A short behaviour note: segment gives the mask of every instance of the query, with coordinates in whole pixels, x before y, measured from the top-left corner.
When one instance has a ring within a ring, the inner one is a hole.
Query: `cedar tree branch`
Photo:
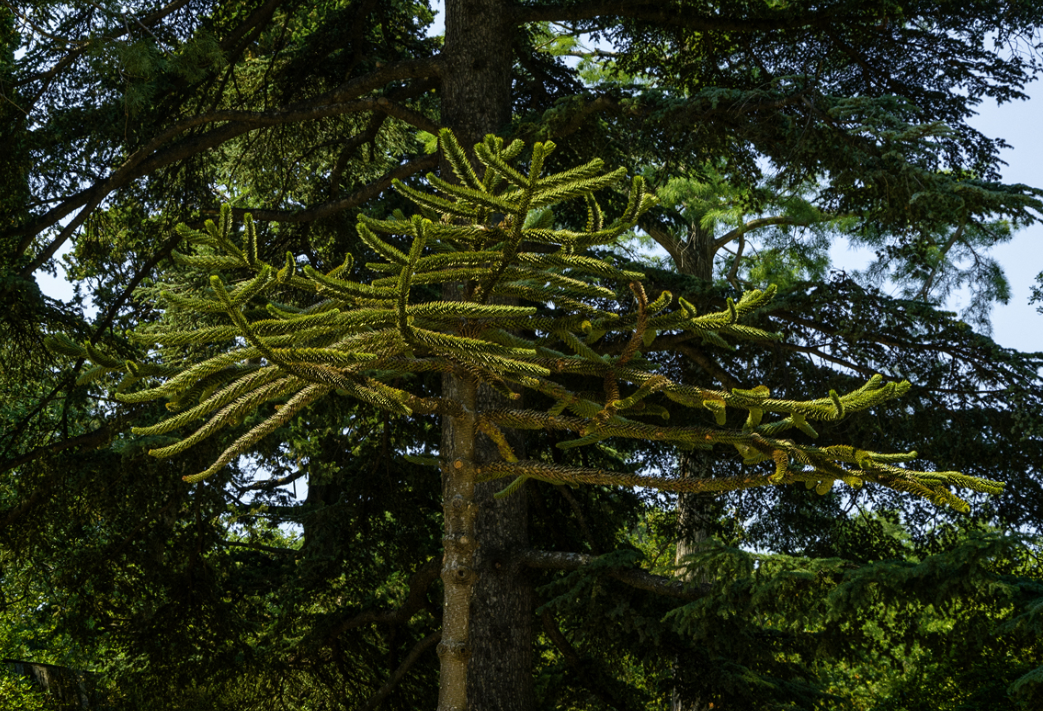
[[[608,575],[632,587],[670,597],[687,600],[697,600],[708,594],[711,589],[709,585],[688,583],[677,579],[652,574],[637,568],[626,569],[618,568],[606,571]],[[597,556],[582,553],[529,550],[521,554],[521,563],[529,568],[554,570],[577,570],[595,560]]]

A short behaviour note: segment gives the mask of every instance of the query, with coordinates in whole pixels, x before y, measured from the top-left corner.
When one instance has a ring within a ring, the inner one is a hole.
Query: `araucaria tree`
[[[170,434],[128,435],[169,416],[160,402],[119,404],[110,394],[116,375],[98,369],[77,386],[89,359],[58,360],[41,346],[42,336],[63,331],[117,371],[124,360],[166,369],[252,345],[223,311],[156,310],[157,281],[173,294],[219,302],[205,268],[172,263],[180,221],[199,229],[230,200],[236,221],[251,213],[261,244],[253,267],[216,247],[228,280],[253,279],[288,250],[325,275],[350,252],[366,263],[378,258],[355,224],[415,209],[392,182],[419,189],[428,170],[470,191],[432,140],[450,128],[485,180],[471,147],[488,135],[560,144],[543,168],[551,173],[598,158],[642,177],[661,203],[633,218],[675,261],[627,263],[628,242],[574,253],[640,273],[651,305],[669,290],[675,302],[645,320],[683,318],[682,297],[707,319],[745,291],[779,284],[778,296],[744,315],[746,325],[787,333],[782,341],[744,340],[741,323],[722,331],[660,330],[618,366],[640,320],[630,279],[560,267],[557,281],[525,281],[508,265],[486,307],[537,308],[536,317],[443,319],[411,311],[414,331],[489,341],[498,322],[502,349],[561,351],[575,362],[590,359],[559,339],[570,334],[599,357],[588,372],[541,376],[481,366],[501,380],[478,388],[479,411],[506,411],[517,391],[528,409],[547,413],[557,400],[520,382],[542,377],[607,411],[603,369],[615,363],[621,401],[657,384],[626,379],[643,368],[679,385],[721,388],[728,396],[675,403],[669,386],[594,425],[609,428],[617,415],[666,433],[710,426],[724,401],[727,427],[738,431],[760,384],[782,401],[856,390],[876,374],[917,386],[870,417],[815,421],[820,443],[869,450],[928,449],[937,467],[1007,482],[1003,497],[975,498],[975,517],[1001,529],[1040,530],[1042,440],[1032,418],[1043,409],[1039,359],[1003,350],[928,304],[961,278],[959,254],[969,255],[997,299],[1003,282],[987,267],[986,247],[1039,213],[1039,191],[999,182],[1001,137],[986,137],[968,123],[978,102],[1018,100],[1038,71],[1042,1],[800,0],[1,0],[0,10],[0,441],[0,542],[4,584],[48,591],[49,608],[23,597],[25,610],[60,610],[58,630],[86,644],[76,665],[105,673],[130,708],[280,709],[291,707],[410,710],[434,705],[441,620],[439,485],[414,455],[453,452],[454,419],[406,402],[413,416],[391,416],[391,387],[434,405],[466,399],[461,371],[407,373],[409,359],[437,361],[456,341],[417,347],[393,325],[410,350],[396,357],[359,347],[376,358],[335,387],[356,397],[321,397],[199,487],[179,479],[208,469],[234,439],[274,414],[269,403],[173,458],[149,459],[143,449],[173,445]],[[476,710],[667,708],[674,702],[719,708],[813,707],[834,692],[835,651],[860,649],[838,629],[831,645],[809,626],[803,588],[780,622],[758,605],[737,624],[716,611],[743,608],[744,580],[726,585],[729,564],[703,560],[714,590],[705,615],[673,613],[694,594],[668,572],[678,534],[677,499],[644,488],[554,486],[537,480],[493,500],[506,481],[479,482],[468,686]],[[790,485],[716,495],[699,530],[761,550],[869,562],[897,557],[858,512],[900,510],[915,539],[971,519],[881,486],[837,487],[823,497]],[[518,432],[500,425],[517,459],[627,474],[745,478],[741,460],[677,451],[687,441],[622,438],[564,450],[556,445],[585,434],[547,428]],[[873,246],[918,302],[899,301],[825,274],[835,225]],[[256,338],[298,371],[265,384],[287,401],[318,382],[300,376],[348,367],[281,353],[306,346],[258,324]],[[313,306],[319,277],[303,272],[243,302],[245,322],[281,320],[259,308],[274,298],[286,314]],[[41,297],[34,282],[61,254],[94,313]],[[236,341],[164,346],[152,355],[126,336],[223,327]],[[438,300],[464,304],[468,265],[445,284],[410,281],[408,308]],[[582,203],[532,215],[525,229],[584,228]],[[619,317],[584,314],[594,330],[547,331],[538,319],[568,315],[580,302]],[[616,291],[545,300],[567,278]],[[627,212],[625,181],[597,193],[610,216]],[[1004,667],[1007,686],[1043,663],[1029,654]],[[490,207],[487,230],[517,230],[518,215]],[[363,282],[397,275],[360,266],[330,278]],[[231,380],[184,393],[185,410],[231,384]],[[481,463],[499,457],[497,444],[483,433],[474,444]],[[412,242],[370,227],[408,260]],[[863,629],[890,621],[896,640],[904,633],[889,607]],[[555,248],[528,237],[518,253],[553,254]],[[435,209],[432,223],[460,230],[479,215],[442,220]],[[241,368],[279,365],[259,350]],[[423,260],[446,238],[428,235]],[[888,711],[903,703],[873,691]],[[455,331],[490,323],[484,336]],[[810,443],[797,429],[777,436]]]
[[[905,491],[963,510],[967,507],[950,486],[998,494],[1003,484],[953,472],[912,471],[895,465],[917,454],[883,454],[841,445],[819,447],[805,442],[816,435],[812,422],[839,419],[902,395],[911,386],[874,377],[855,391],[800,401],[773,398],[767,388],[721,391],[673,381],[642,353],[661,339],[673,343],[778,337],[742,323],[744,317],[770,300],[773,290],[751,291],[720,313],[699,314],[691,304],[664,291],[650,298],[639,275],[591,254],[591,249],[617,241],[656,201],[638,177],[631,181],[624,213],[606,224],[595,194],[623,179],[624,169],[605,173],[600,159],[554,174],[543,170],[555,144],[537,142],[526,155],[523,143],[489,136],[474,149],[483,170],[477,173],[450,131],[440,133],[441,149],[458,182],[427,175],[434,194],[397,184],[396,189],[419,206],[419,215],[388,220],[360,217],[358,235],[383,260],[368,267],[385,275],[365,284],[351,280],[352,259],[324,274],[289,254],[280,269],[260,259],[253,221],[246,215],[241,240],[235,239],[230,207],[201,230],[179,227],[180,236],[196,248],[194,254],[173,253],[176,263],[213,272],[208,293],[198,297],[165,292],[166,309],[225,319],[225,324],[187,330],[177,327],[144,330],[135,337],[160,348],[146,361],[122,363],[87,345],[56,339],[53,347],[95,362],[85,379],[125,370],[118,399],[132,404],[163,398],[177,414],[157,424],[136,429],[138,436],[164,436],[202,420],[195,431],[151,452],[155,457],[172,457],[260,410],[264,415],[203,471],[184,478],[195,483],[216,473],[320,399],[334,394],[355,398],[397,416],[436,413],[448,422],[449,435],[433,461],[442,469],[444,530],[440,711],[466,710],[472,591],[477,575],[474,559],[483,539],[475,524],[477,483],[503,479],[502,498],[534,478],[560,485],[609,484],[691,492],[722,491],[799,483],[825,494],[838,481],[857,488],[868,482]],[[661,441],[688,449],[731,445],[751,468],[740,477],[700,478],[555,464],[548,453],[536,452],[521,460],[508,439],[509,429],[556,430],[570,435],[556,447],[608,446],[622,438]],[[578,198],[586,201],[588,220],[582,232],[554,228],[547,209]],[[438,398],[414,393],[405,386],[413,375],[435,372],[456,382]],[[670,412],[677,407],[704,408],[714,414],[718,427],[670,425]],[[728,407],[748,413],[742,429],[725,427]],[[499,457],[482,457],[481,437],[493,442]],[[619,301],[632,304],[623,314],[609,306]],[[442,299],[430,287],[439,287],[454,298]],[[788,440],[790,429],[805,436]]]

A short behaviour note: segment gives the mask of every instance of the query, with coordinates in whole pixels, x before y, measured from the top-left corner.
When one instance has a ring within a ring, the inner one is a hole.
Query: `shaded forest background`
[[[199,226],[227,203],[256,219],[267,256],[291,252],[318,268],[332,268],[350,251],[363,271],[374,256],[355,234],[356,214],[380,218],[414,207],[389,188],[393,178],[421,188],[423,175],[440,167],[433,134],[447,125],[472,144],[487,133],[559,143],[558,168],[596,157],[645,177],[662,206],[604,257],[709,310],[750,288],[779,284],[781,295],[755,315],[754,325],[786,334],[782,342],[703,343],[657,355],[679,380],[716,388],[767,386],[784,397],[807,398],[853,389],[875,373],[915,383],[905,399],[820,429],[823,442],[922,453],[917,468],[961,471],[1008,483],[1001,497],[972,496],[969,515],[884,490],[766,488],[686,502],[645,490],[558,487],[530,480],[513,516],[527,525],[526,544],[511,550],[503,587],[528,594],[513,618],[532,668],[510,684],[485,671],[489,708],[1034,709],[1043,704],[1040,561],[1041,355],[1001,348],[988,337],[990,309],[1009,289],[989,249],[1039,217],[1040,191],[1000,181],[1001,136],[982,136],[967,123],[976,100],[1017,101],[1039,67],[1040,3],[833,3],[448,2],[446,35],[431,36],[432,8],[421,2],[323,2],[19,3],[0,5],[2,106],[0,381],[2,603],[0,654],[92,671],[98,701],[115,708],[298,709],[420,708],[436,703],[441,602],[439,474],[407,455],[436,454],[442,442],[438,417],[396,418],[346,399],[324,400],[203,485],[187,486],[180,477],[205,470],[237,432],[166,461],[145,454],[160,442],[128,432],[165,416],[161,405],[123,406],[113,396],[118,377],[45,348],[44,337],[61,333],[122,360],[149,357],[127,334],[165,325],[160,290],[199,294],[208,274],[172,263],[175,223]],[[525,449],[554,461],[687,476],[737,477],[744,465],[719,447],[711,459],[650,441],[563,453],[552,432],[535,432]],[[877,259],[860,275],[831,271],[827,252],[838,240],[871,247]],[[36,285],[59,252],[79,294],[70,304],[50,299]],[[973,296],[965,314],[944,311],[946,295],[962,287]],[[563,208],[540,218],[570,228],[585,218]],[[627,196],[609,189],[601,199],[618,212]],[[20,694],[13,679],[0,680],[0,696]]]

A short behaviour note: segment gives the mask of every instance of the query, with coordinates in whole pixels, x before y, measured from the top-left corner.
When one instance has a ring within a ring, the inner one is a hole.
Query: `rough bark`
[[[472,599],[472,644],[474,649],[468,679],[474,709],[482,711],[528,711],[534,707],[531,660],[533,592],[519,554],[528,548],[528,517],[527,496],[524,487],[507,498],[497,500],[492,496],[504,486],[503,480],[478,484],[476,494],[478,505],[477,535],[480,543],[475,562],[479,577]],[[511,406],[500,395],[487,388],[479,390],[480,410]],[[495,444],[482,434],[477,441],[478,461],[484,462],[500,458]],[[524,442],[517,432],[506,430],[505,435],[517,455],[524,456]]]
[[[530,711],[534,704],[531,678],[532,592],[514,552],[527,548],[527,507],[524,492],[500,501],[491,496],[503,486],[493,481],[475,487],[477,549],[474,562],[476,580],[471,591],[466,704],[478,711]],[[500,132],[509,123],[511,112],[511,83],[513,23],[505,0],[447,0],[445,46],[442,58],[442,123],[453,131],[465,149],[482,140],[486,134]],[[474,455],[480,462],[499,456],[494,445],[486,438],[478,436]],[[443,395],[459,401],[460,376],[447,375],[443,380]],[[477,410],[504,405],[494,393],[481,389],[477,394]],[[443,431],[443,459],[458,459],[457,451],[448,449],[457,438]],[[443,163],[441,174],[450,180],[453,176]],[[448,421],[450,430],[458,425]]]
[[[11,672],[18,675],[28,677],[36,687],[49,695],[54,708],[60,711],[79,711],[91,708],[91,688],[94,676],[90,673],[61,666],[19,660],[5,659],[3,661]]]
[[[489,133],[496,133],[508,124],[511,113],[511,84],[513,23],[505,0],[446,0],[445,47],[442,58],[442,123],[453,130],[462,146],[468,149]]]
[[[442,638],[437,648],[441,664],[438,711],[466,711],[469,707],[467,678],[469,660],[472,655],[470,622],[471,616],[470,605],[477,574],[475,569],[476,533],[475,529],[476,509],[475,494],[476,384],[468,378],[448,374],[444,383],[445,393],[461,405],[463,411],[459,417],[446,417],[443,426],[443,474],[444,552],[441,576],[444,584]]]

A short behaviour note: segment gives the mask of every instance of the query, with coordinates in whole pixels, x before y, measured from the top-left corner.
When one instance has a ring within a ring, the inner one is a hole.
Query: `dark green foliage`
[[[163,416],[151,405],[124,407],[106,398],[118,375],[104,367],[87,374],[77,366],[85,341],[110,364],[147,357],[122,331],[161,321],[159,332],[231,327],[225,315],[153,310],[157,291],[213,300],[208,271],[169,264],[172,228],[183,220],[199,231],[224,201],[255,216],[260,259],[281,270],[287,250],[325,275],[352,252],[356,283],[389,276],[366,267],[388,259],[357,237],[357,213],[388,220],[412,204],[386,188],[396,175],[417,189],[416,177],[436,165],[423,141],[441,128],[448,74],[433,80],[444,40],[422,36],[432,14],[423,2],[317,2],[58,3],[14,0],[3,7],[27,51],[0,71],[4,148],[0,349],[3,547],[36,573],[47,570],[55,622],[86,645],[86,659],[141,695],[130,709],[166,698],[174,708],[255,708],[283,703],[361,706],[415,650],[426,650],[383,705],[408,710],[431,704],[437,660],[423,642],[438,626],[436,582],[405,624],[364,617],[399,610],[411,575],[436,556],[438,483],[420,462],[438,451],[437,418],[398,419],[340,397],[317,402],[235,466],[182,495],[177,477],[202,471],[239,435],[275,412],[269,406],[174,461],[145,458],[144,450],[173,444],[173,433],[131,437],[128,427],[156,425]],[[827,225],[872,242],[918,300],[935,299],[964,247],[985,264],[989,241],[1032,218],[1033,190],[997,184],[999,139],[980,135],[965,122],[979,98],[1018,99],[1036,70],[1040,3],[718,3],[709,11],[699,4],[526,2],[501,30],[494,52],[513,52],[513,122],[502,131],[559,143],[550,171],[598,157],[647,177],[650,189],[714,174],[738,221],[817,212]],[[697,342],[684,357],[648,347],[645,356],[676,383],[708,385],[722,367],[741,390],[764,384],[781,400],[857,389],[876,372],[918,386],[868,416],[813,422],[824,446],[844,442],[868,451],[924,450],[937,467],[1008,483],[1001,497],[971,497],[976,518],[1038,531],[1041,388],[1036,357],[1002,351],[943,313],[824,276],[823,246],[796,228],[754,238],[737,265],[733,290],[718,289],[609,255],[615,270],[645,272],[651,297],[663,290],[726,313],[728,297],[775,282],[794,287],[746,318],[751,326],[787,334],[779,343],[725,339],[735,350]],[[678,680],[694,693],[723,688],[740,707],[762,707],[862,689],[881,710],[994,702],[1034,659],[1025,647],[997,647],[975,663],[938,653],[936,667],[834,664],[809,670],[790,660],[724,650],[714,659],[661,622],[671,604],[604,577],[591,595],[553,613],[575,656],[539,621],[541,707],[665,707]],[[719,536],[764,550],[869,562],[906,556],[906,546],[856,516],[859,506],[902,511],[913,542],[920,547],[953,511],[869,485],[817,495],[801,487],[761,487],[720,501]],[[644,565],[659,572],[672,557],[669,501],[618,489],[558,486],[529,479],[534,549],[602,553],[630,546],[633,531],[652,531]],[[560,467],[673,474],[678,460],[670,444],[629,440],[560,449],[573,433],[528,429],[532,449]],[[32,277],[70,240],[72,273],[98,310],[93,325],[36,295]],[[439,397],[439,373],[374,375],[424,399]],[[544,214],[540,227],[583,231],[588,210],[579,202]],[[715,412],[663,402],[674,426],[712,428]],[[60,375],[40,340],[63,331],[77,344]],[[198,360],[223,344],[163,346],[156,358]],[[585,29],[612,40],[616,54],[585,52],[577,40]],[[672,203],[646,219],[684,227],[697,222]],[[633,307],[590,294],[576,300],[624,316]],[[174,629],[182,616],[192,631],[212,622],[229,643]],[[285,313],[309,306],[308,294],[279,293]],[[625,191],[598,195],[610,215],[623,211]],[[711,641],[749,639],[731,619]],[[137,607],[144,590],[172,634]],[[728,407],[726,425],[740,431],[750,411]],[[416,284],[412,299],[438,300],[437,285]],[[678,653],[696,661],[681,680],[671,663]],[[741,461],[724,458],[720,475],[740,475]],[[977,285],[1002,287],[1000,275],[986,269]],[[384,234],[389,247],[408,254],[408,239]],[[278,526],[304,524],[303,546]],[[96,608],[109,610],[111,625],[90,626]],[[566,64],[560,50],[583,52],[578,69]],[[83,189],[113,187],[101,203]],[[287,488],[310,485],[298,501]],[[1035,686],[1022,684],[1028,709]],[[944,634],[920,639],[944,647]],[[168,537],[169,555],[152,555]]]
[[[419,202],[468,219],[466,223],[362,219],[359,235],[387,261],[370,265],[381,276],[368,284],[348,280],[352,260],[323,274],[290,258],[278,272],[258,257],[257,236],[248,219],[240,246],[232,238],[231,211],[223,210],[221,223],[181,233],[202,250],[174,258],[184,267],[253,273],[231,289],[216,275],[201,298],[162,293],[175,312],[222,313],[232,322],[186,332],[178,326],[145,332],[143,340],[163,344],[160,360],[125,365],[88,345],[81,350],[105,371],[125,371],[129,382],[165,378],[147,390],[118,396],[135,402],[166,396],[182,414],[135,432],[154,439],[197,419],[209,419],[196,433],[152,452],[169,458],[243,420],[247,430],[198,478],[228,475],[224,469],[300,412],[304,422],[321,422],[320,414],[294,408],[303,393],[337,390],[397,417],[449,411],[453,404],[413,394],[399,386],[419,374],[462,369],[509,393],[526,386],[549,409],[484,412],[478,426],[500,447],[504,462],[484,465],[482,477],[517,476],[505,494],[527,480],[720,490],[801,480],[828,492],[822,483],[836,477],[860,486],[862,478],[917,492],[944,480],[976,483],[953,473],[905,472],[887,462],[904,459],[849,447],[813,447],[776,439],[776,430],[795,428],[816,436],[808,420],[828,423],[906,391],[881,388],[877,379],[847,395],[806,402],[772,399],[765,389],[711,391],[672,383],[640,355],[689,339],[727,346],[720,334],[771,342],[772,333],[739,325],[741,317],[768,306],[762,294],[750,294],[720,313],[699,316],[684,299],[679,310],[668,312],[669,291],[651,304],[632,280],[639,311],[621,316],[586,303],[591,296],[616,300],[611,284],[638,276],[579,253],[627,228],[642,206],[640,181],[633,183],[628,220],[600,226],[591,209],[593,233],[553,230],[525,219],[532,206],[550,202],[544,190],[567,197],[603,186],[598,165],[537,180],[517,172],[506,162],[521,149],[490,140],[480,155],[489,168],[480,182],[446,133],[447,153],[456,162],[463,187],[436,182],[444,197],[408,192]],[[751,591],[753,569],[738,551],[691,563],[717,571],[722,582],[734,570],[736,583],[684,609],[636,591],[602,592],[598,572],[635,565],[641,557],[619,551],[544,590],[548,602],[537,612],[553,649],[541,671],[543,698],[581,702],[577,691],[635,706],[662,703],[670,691],[738,704],[768,698],[780,708],[828,702],[823,672],[805,669],[815,659],[844,659],[835,647],[843,638],[852,651],[868,645],[853,641],[846,615],[789,605],[809,576],[789,570],[794,566],[820,570],[831,586],[846,563],[780,560],[757,568],[763,591]],[[615,438],[734,444],[749,463],[775,459],[770,471],[755,477],[684,480],[623,473],[539,454],[519,463],[500,427],[577,433],[580,439],[558,439],[554,449],[569,453],[582,444],[614,445]],[[263,632],[284,647],[276,657],[306,658],[324,648],[323,630],[354,626],[365,609],[309,614],[309,604],[289,612],[294,589],[271,590],[272,570],[266,586],[283,611],[274,627]],[[328,506],[310,517],[308,503],[302,509],[305,540],[299,554],[308,565],[292,579],[310,589],[340,570],[345,556],[332,533],[367,515]],[[338,457],[319,443],[346,446],[337,430],[287,437],[291,448],[311,462],[309,500],[344,501],[343,483],[328,490],[326,471]],[[707,410],[723,427],[732,408],[746,412],[746,424],[736,430],[654,423],[670,401]],[[602,620],[594,648],[623,650],[633,678],[616,678],[607,673],[603,657],[575,647],[567,638],[591,634],[584,620]],[[412,302],[412,285],[465,280],[464,301]],[[714,673],[691,677],[668,660],[693,653]],[[272,299],[289,285],[320,299],[295,308]],[[364,564],[341,583],[353,588],[386,574]],[[185,349],[225,343],[239,337],[243,346],[187,359]],[[385,518],[411,536],[422,536],[424,517],[414,518]],[[495,305],[502,294],[539,302],[539,307]],[[803,625],[820,618],[826,629],[834,621],[833,642]],[[519,250],[519,246],[551,242],[566,244],[559,252]],[[404,232],[413,239],[407,254],[384,239]],[[556,682],[561,663],[579,678],[577,687]],[[587,380],[602,381],[604,395],[568,387]],[[758,630],[738,601],[770,620]],[[483,224],[483,210],[502,210],[499,224]],[[368,530],[363,539],[387,543],[396,537]],[[387,508],[370,484],[364,500]],[[265,644],[252,633],[242,640],[248,649]],[[55,340],[57,348],[81,354],[80,346]],[[285,401],[274,414],[262,404],[272,398]],[[532,163],[537,170],[546,146],[537,146]],[[352,655],[368,656],[364,635]],[[486,192],[494,176],[501,176],[500,190]],[[267,664],[258,659],[258,677],[268,678]],[[599,546],[586,523],[582,525],[590,545]],[[576,629],[558,627],[562,613]],[[948,594],[924,583],[930,595]],[[570,605],[586,599],[582,614]]]

